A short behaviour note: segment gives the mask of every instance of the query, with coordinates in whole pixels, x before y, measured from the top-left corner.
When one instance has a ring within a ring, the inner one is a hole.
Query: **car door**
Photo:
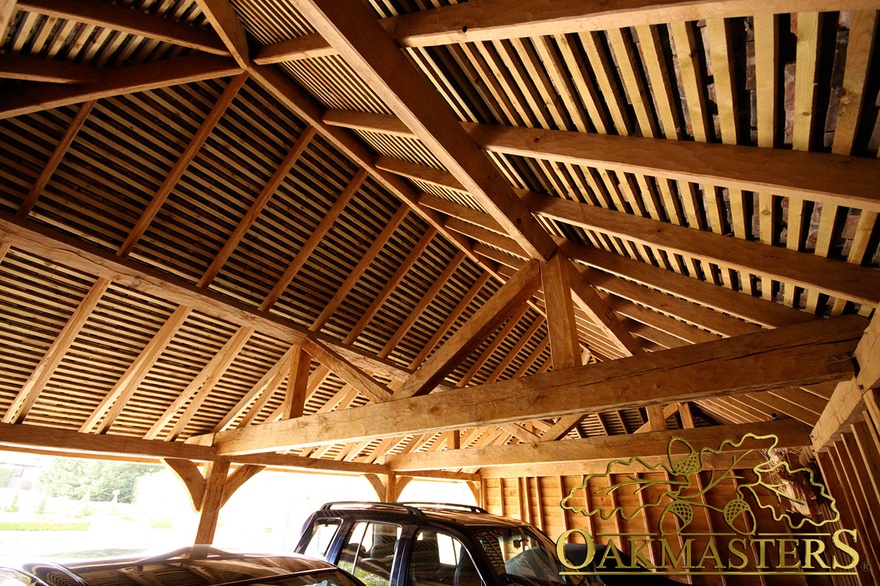
[[[368,586],[391,586],[393,574],[398,553],[398,546],[402,533],[401,525],[392,523],[364,520],[352,523],[344,537],[338,557],[333,563],[357,576]]]
[[[407,550],[404,554],[403,586],[486,586],[487,582],[475,563],[474,555],[459,537],[445,530],[422,527],[415,529],[413,535],[409,537]]]

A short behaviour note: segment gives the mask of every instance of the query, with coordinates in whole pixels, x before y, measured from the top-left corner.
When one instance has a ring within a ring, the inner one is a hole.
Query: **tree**
[[[113,499],[114,491],[118,491],[118,503],[131,503],[134,497],[138,478],[158,472],[163,467],[156,465],[151,465],[55,458],[47,469],[42,472],[38,481],[41,489],[51,496],[56,497],[60,496],[78,500],[89,494],[92,501],[109,502]]]

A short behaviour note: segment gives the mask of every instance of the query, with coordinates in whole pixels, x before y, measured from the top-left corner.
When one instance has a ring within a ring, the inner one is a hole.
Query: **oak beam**
[[[311,362],[311,358],[302,348],[302,344],[295,344],[291,350],[286,393],[283,403],[282,419],[290,419],[302,416],[308,395],[308,386]]]
[[[222,508],[226,503],[240,487],[260,472],[267,468],[265,465],[257,465],[248,464],[237,467],[228,477],[221,504]]]
[[[877,160],[816,152],[763,149],[740,145],[679,141],[667,141],[641,137],[462,123],[470,136],[480,147],[490,152],[602,169],[698,183],[830,203],[874,211],[880,210],[880,196],[869,188],[877,174]],[[355,129],[404,136],[393,117],[373,114],[368,116],[332,111],[325,118],[333,124]]]
[[[11,448],[23,447],[32,450],[61,451],[69,455],[91,455],[141,457],[152,459],[175,458],[202,461],[208,461],[217,458],[217,450],[210,446],[147,440],[132,437],[111,435],[98,435],[36,425],[0,423],[0,446]]]
[[[215,447],[189,442],[169,442],[106,434],[98,435],[36,425],[0,423],[0,446],[4,449],[35,451],[73,457],[144,459],[159,462],[165,459],[186,460],[206,462],[221,459]],[[327,472],[347,474],[388,473],[388,467],[383,465],[324,460],[280,454],[259,454],[226,459],[235,464],[247,464],[275,469],[294,470],[306,472]]]
[[[429,392],[446,377],[448,373],[458,365],[458,361],[479,346],[485,339],[500,323],[508,318],[513,310],[530,298],[539,285],[540,277],[540,266],[536,260],[527,264],[495,293],[460,329],[405,381],[404,385],[394,394],[394,400],[417,396]]]
[[[607,308],[617,311],[624,305],[629,308],[629,317],[633,318],[633,311],[637,312],[644,323],[692,342],[706,341],[716,337],[708,332],[688,327],[685,323],[667,318],[656,311],[662,311],[728,336],[754,332],[758,326],[742,320],[752,321],[768,327],[812,321],[814,316],[783,305],[747,295],[599,249],[559,239],[558,246],[566,256],[599,269],[596,271],[579,266],[579,271],[586,276],[589,284],[581,283],[582,290],[589,292],[591,286],[620,297],[631,299],[654,309],[655,314],[645,322],[646,309],[614,298],[606,299],[592,296],[599,304],[596,311],[584,312],[603,316],[601,320],[610,320],[608,326],[620,321]],[[462,219],[459,223],[471,226],[470,234],[478,240],[485,241],[489,230],[497,229],[497,224],[486,214],[434,196],[423,194],[418,200],[422,204],[452,217],[444,222],[450,226],[456,217]],[[611,340],[617,337],[625,341],[631,337],[628,328],[617,325],[619,336],[610,331],[606,333]],[[495,246],[513,255],[521,256],[511,246],[513,242],[499,243],[496,239]],[[475,225],[484,227],[483,234],[475,233]],[[667,329],[657,325],[657,321],[666,321]],[[510,257],[514,267],[522,264]],[[683,337],[676,332],[691,330]],[[479,253],[483,248],[478,245],[475,249]],[[635,281],[647,286],[640,286],[630,281]],[[624,352],[631,355],[634,348]],[[598,325],[598,316],[592,319]]]
[[[360,76],[402,120],[440,161],[468,190],[480,203],[533,258],[547,261],[556,249],[554,242],[518,199],[511,186],[488,157],[468,136],[447,104],[378,23],[370,10],[358,0],[305,0],[298,5],[300,11]]]
[[[194,544],[208,544],[212,543],[224,497],[229,468],[229,463],[225,461],[213,461],[207,463],[204,472],[206,483],[202,499],[198,509],[200,513]]]
[[[85,85],[66,86],[36,84],[24,85],[13,92],[6,92],[0,100],[0,120],[97,99],[138,92],[235,75],[243,71],[232,59],[212,55],[196,54],[191,56],[176,57],[104,71],[97,82]]]
[[[321,444],[433,432],[618,409],[660,403],[680,402],[852,378],[854,370],[850,357],[866,325],[864,317],[846,316],[700,344],[484,385],[301,418],[295,422],[280,422],[249,429],[232,430],[213,435],[213,442],[224,455],[260,452]]]
[[[880,299],[880,272],[849,263],[840,262],[814,255],[805,255],[794,251],[689,228],[565,199],[528,192],[522,192],[523,199],[534,214],[557,221],[619,237],[625,240],[666,250],[672,253],[705,260],[750,274],[759,274],[809,289],[818,289],[829,294],[874,307]],[[435,183],[447,188],[461,189],[441,172],[435,172]],[[410,168],[428,168],[409,163]],[[560,247],[570,246],[563,242]]]
[[[17,4],[16,0],[0,0],[0,38],[6,39],[8,28],[17,10]]]
[[[861,413],[875,405],[880,387],[880,332],[880,313],[876,312],[854,352],[854,358],[859,368],[855,376],[838,384],[833,392],[812,433],[812,444],[815,451],[828,449]]]
[[[160,272],[140,262],[120,258],[98,247],[91,245],[54,229],[29,221],[16,218],[9,213],[0,211],[0,241],[38,256],[97,277],[110,279],[118,286],[133,289],[241,326],[252,327],[263,334],[291,344],[302,340],[307,335],[305,331],[265,311],[261,311],[211,291],[203,290],[180,278]]]
[[[328,368],[370,400],[376,402],[388,401],[392,398],[392,394],[389,390],[374,379],[356,367],[343,357],[322,343],[311,338],[306,338],[302,343],[302,349],[316,360]]]
[[[16,54],[5,54],[0,59],[0,79],[11,79],[46,83],[65,84],[85,84],[95,82],[100,76],[102,72],[99,68],[83,64]]]
[[[608,294],[597,290],[590,281],[589,277],[582,274],[572,262],[566,258],[565,268],[569,275],[573,297],[577,305],[610,341],[611,340],[619,351],[626,356],[633,356],[642,350],[640,341],[631,335],[620,318],[616,314],[610,305]]]
[[[784,305],[748,295],[638,261],[596,248],[592,248],[571,242],[560,244],[561,249],[571,258],[601,271],[663,292],[768,328],[807,322],[817,320],[815,316]],[[616,292],[611,283],[606,282],[608,290]]]
[[[569,261],[562,254],[557,254],[550,261],[541,264],[541,277],[547,317],[546,321],[550,339],[551,357],[554,371],[582,365],[577,326],[575,320],[570,278],[570,274],[567,268]]]
[[[423,452],[393,455],[387,458],[387,463],[392,470],[399,473],[424,470],[433,470],[453,468],[487,468],[497,466],[527,466],[537,464],[602,465],[616,459],[626,460],[634,456],[644,457],[665,458],[668,440],[674,437],[687,440],[698,450],[703,447],[717,449],[723,439],[738,439],[749,433],[760,436],[775,434],[779,439],[778,447],[801,447],[809,445],[809,427],[793,419],[783,419],[775,421],[749,424],[670,430],[653,431],[631,435],[598,436],[589,438],[561,441],[485,447],[463,450]]]
[[[880,271],[812,255],[806,255],[790,250],[666,223],[555,197],[529,193],[523,197],[531,210],[538,215],[572,225],[617,236],[623,239],[660,248],[675,253],[706,260],[747,273],[758,273],[808,289],[815,289],[873,307],[880,301]]]
[[[215,32],[222,40],[225,47],[242,68],[248,68],[250,59],[247,36],[245,29],[234,10],[230,0],[196,0],[201,11],[210,22]]]
[[[671,22],[703,20],[709,18],[728,18],[791,12],[791,4],[786,0],[774,0],[758,3],[751,0],[716,0],[696,3],[685,0],[631,0],[606,4],[585,0],[562,2],[546,0],[524,4],[518,0],[473,0],[469,2],[382,19],[380,24],[400,47],[423,47],[505,40],[515,38],[585,33],[632,26],[659,25]],[[265,63],[275,63],[336,54],[334,48],[318,34],[311,34],[263,48],[255,59]],[[867,9],[878,6],[877,1],[857,2],[850,0],[807,0],[799,10],[834,11],[863,7]]]
[[[880,195],[866,186],[877,176],[877,160],[822,153],[775,150],[722,144],[679,141],[660,141],[648,138],[520,128],[514,129],[484,125],[471,125],[469,134],[479,145],[493,153],[534,158],[563,163],[596,167],[617,172],[635,173],[759,192],[768,192],[778,196],[790,196],[873,211],[880,211]]]
[[[163,463],[171,469],[181,481],[189,493],[194,511],[198,511],[202,504],[202,500],[204,496],[206,482],[198,466],[194,461],[174,458],[163,458]]]

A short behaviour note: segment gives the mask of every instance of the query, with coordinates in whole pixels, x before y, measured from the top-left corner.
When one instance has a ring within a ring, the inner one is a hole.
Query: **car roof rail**
[[[419,508],[425,507],[426,508],[440,509],[461,510],[474,513],[485,514],[489,514],[487,510],[478,506],[454,503],[428,502],[402,502],[401,505]]]
[[[402,512],[413,515],[424,516],[423,512],[415,507],[400,503],[387,503],[367,501],[336,501],[325,503],[321,508],[322,511],[326,511],[345,508],[355,508],[375,510],[384,510]]]

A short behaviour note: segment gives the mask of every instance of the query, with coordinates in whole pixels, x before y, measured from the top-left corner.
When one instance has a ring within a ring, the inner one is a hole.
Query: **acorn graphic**
[[[753,535],[756,527],[754,514],[749,504],[743,499],[729,500],[724,506],[722,512],[725,521],[730,528],[742,535]]]
[[[667,443],[667,456],[673,473],[680,476],[689,476],[700,471],[701,467],[700,456],[688,442],[679,438],[674,438]],[[688,450],[686,454],[676,454],[674,459],[672,451],[676,442],[683,444]]]
[[[667,535],[674,534],[682,530],[693,520],[694,516],[692,505],[684,500],[676,499],[666,505],[661,515],[659,521],[659,526],[661,535]],[[671,530],[667,530],[664,521],[670,514],[678,519],[681,524],[680,528]]]

